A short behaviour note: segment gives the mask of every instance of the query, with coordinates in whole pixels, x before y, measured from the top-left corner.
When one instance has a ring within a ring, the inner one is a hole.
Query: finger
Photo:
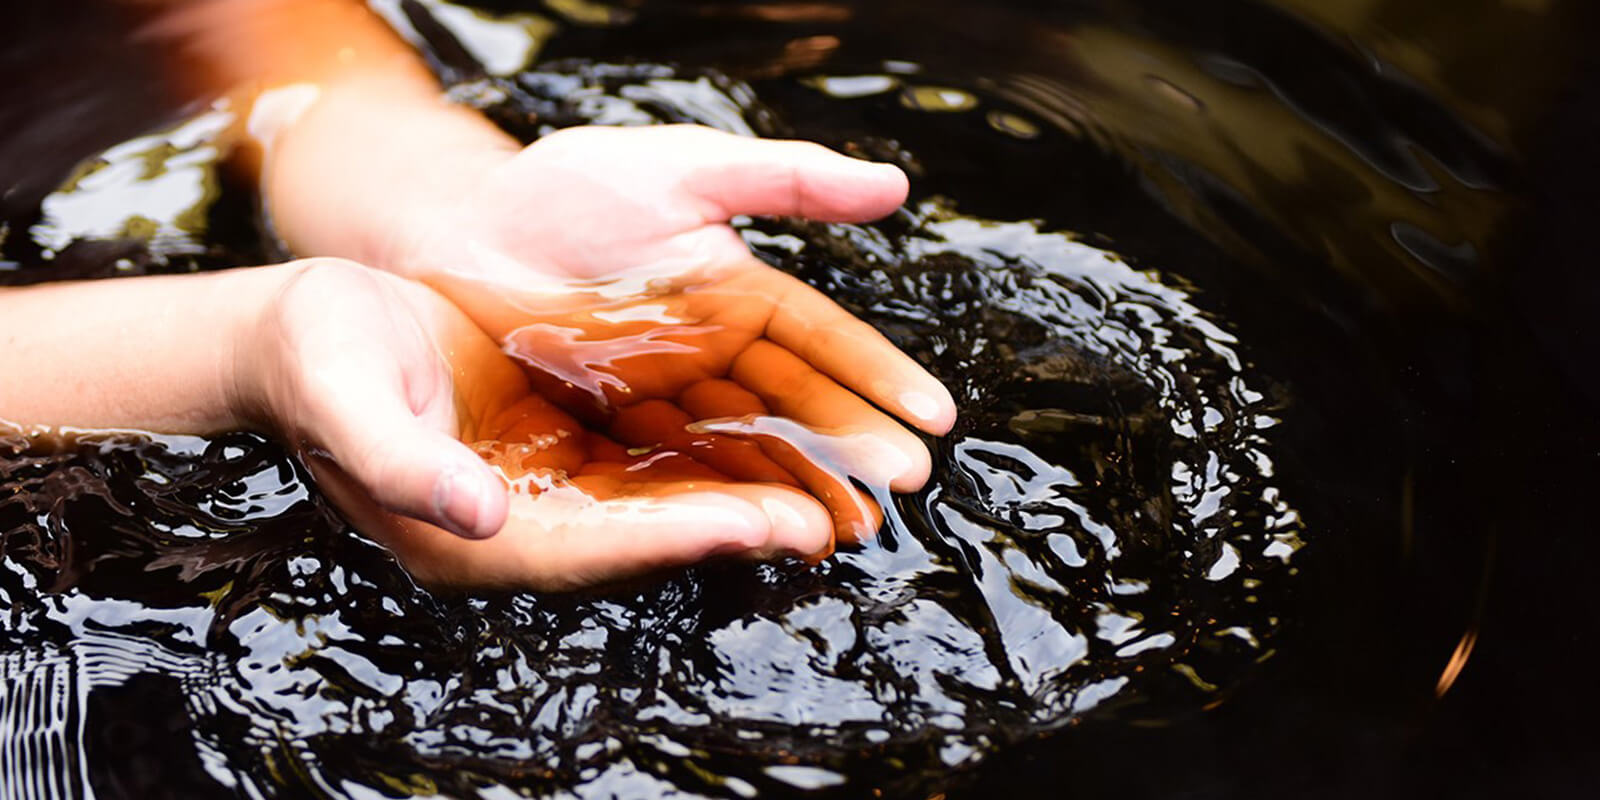
[[[679,407],[664,400],[651,400],[620,410],[614,419],[609,433],[618,440],[637,447],[663,446],[681,453],[733,480],[767,483],[777,483],[798,486],[799,482],[792,475],[770,459],[756,442],[704,432],[693,432],[688,428],[695,418]]]
[[[866,322],[855,317],[820,292],[796,278],[764,265],[739,277],[736,290],[776,299],[765,329],[766,338],[786,348],[815,369],[922,430],[935,435],[944,435],[954,426],[957,410],[949,391],[932,375]]]
[[[738,555],[745,558],[766,559],[788,554],[805,558],[815,563],[833,552],[835,536],[831,518],[826,509],[814,498],[792,487],[784,485],[764,485],[743,483],[723,485],[719,490],[726,495],[738,498],[761,510],[768,520],[770,527],[767,542]]]
[[[309,409],[312,428],[334,462],[380,505],[391,511],[438,525],[464,537],[480,538],[494,535],[505,522],[507,511],[506,494],[501,480],[471,449],[452,436],[422,422],[407,406],[397,382],[385,383],[379,376],[345,373],[353,379],[320,408]]]
[[[848,460],[830,450],[840,444],[838,438],[807,431],[803,434],[808,440],[785,439],[781,434],[761,435],[776,422],[770,422],[772,411],[761,398],[733,381],[717,379],[694,384],[679,397],[687,413],[701,421],[692,427],[707,434],[719,423],[741,431],[739,435],[721,437],[754,443],[775,464],[797,478],[791,481],[815,492],[835,519],[838,539],[855,544],[874,534],[881,526],[881,512],[876,503],[850,483],[848,476],[831,466],[828,462]],[[909,436],[890,420],[889,424],[900,434]],[[787,430],[798,431],[797,426],[788,426]],[[912,443],[920,450],[920,441]]]
[[[507,527],[509,543],[520,538],[538,546],[541,571],[570,576],[586,576],[588,584],[696,563],[717,556],[768,558],[781,554],[812,555],[830,547],[833,527],[817,502],[788,487],[700,482],[650,485],[647,493],[597,500],[579,480],[566,490],[515,500]]]
[[[852,457],[844,451],[848,446],[844,437],[814,431],[793,420],[779,417],[763,416],[693,422],[692,430],[720,433],[756,442],[767,456],[798,479],[804,490],[824,506],[833,522],[835,536],[838,541],[854,544],[873,537],[882,524],[882,511],[872,499],[852,484],[849,473],[839,465]]]
[[[768,415],[772,413],[759,397],[732,381],[721,379],[707,379],[690,385],[679,395],[678,405],[693,419],[706,419],[720,417],[740,417],[754,415]]]
[[[926,483],[931,471],[931,458],[924,444],[905,428],[786,349],[768,340],[757,340],[732,363],[729,377],[754,393],[778,415],[789,417],[810,427],[837,434],[833,446],[842,459],[841,468],[872,485],[887,486],[899,492],[914,491]]]
[[[661,152],[676,154],[686,171],[683,188],[709,205],[707,222],[722,222],[738,215],[800,216],[821,221],[850,222],[878,219],[891,213],[905,201],[910,186],[904,173],[896,166],[853,159],[811,142],[768,140],[739,136],[697,126],[673,126],[654,130],[652,134],[664,140]]]
[[[789,488],[753,485],[694,484],[654,487],[651,495],[598,499],[577,484],[533,496],[515,496],[505,529],[493,539],[471,541],[442,535],[425,525],[403,523],[378,533],[418,579],[428,583],[559,591],[594,587],[718,557],[767,558],[784,553],[816,557],[831,547],[831,526],[820,505]]]
[[[772,418],[773,410],[757,395],[732,380],[706,380],[691,387],[680,396],[680,401],[699,421],[692,426],[699,431],[727,430],[731,437],[755,442],[770,459],[799,479],[800,484],[822,501],[835,521],[837,538],[848,543],[857,543],[875,534],[881,524],[881,508],[849,481],[850,467],[840,468],[840,464],[873,463],[871,458],[864,459],[851,450],[846,437],[819,433],[789,421]],[[893,476],[884,474],[879,483],[888,484]],[[898,430],[898,426],[889,420],[888,425]],[[876,453],[880,448],[867,448]]]

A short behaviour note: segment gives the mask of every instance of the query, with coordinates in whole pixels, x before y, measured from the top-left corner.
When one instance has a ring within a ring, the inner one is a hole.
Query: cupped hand
[[[876,530],[875,505],[858,484],[907,491],[922,486],[930,469],[926,446],[893,419],[898,417],[936,436],[952,426],[956,411],[946,388],[886,339],[814,289],[756,259],[728,221],[738,215],[797,215],[825,221],[857,221],[886,216],[904,200],[908,184],[898,168],[845,157],[812,143],[743,138],[694,125],[644,128],[576,127],[553,134],[522,150],[457,161],[479,167],[461,170],[395,235],[389,266],[425,280],[454,302],[523,365],[542,394],[633,448],[672,446],[743,481],[776,481],[804,488],[824,504],[839,539],[856,541]]]
[[[716,556],[816,556],[831,547],[831,523],[815,500],[783,480],[738,480],[670,446],[634,449],[591,431],[531,389],[523,371],[451,304],[427,287],[345,261],[300,261],[239,348],[240,395],[250,415],[296,446],[325,492],[353,523],[391,548],[419,581],[436,584],[563,590],[603,584]],[[647,428],[672,424],[646,406],[632,414],[633,423]],[[824,451],[838,439],[818,436]]]

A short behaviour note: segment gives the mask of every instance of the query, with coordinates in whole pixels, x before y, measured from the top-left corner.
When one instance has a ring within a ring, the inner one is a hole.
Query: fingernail
[[[434,504],[437,514],[453,532],[467,538],[485,538],[489,535],[478,530],[478,525],[486,514],[487,499],[480,481],[475,480],[473,475],[460,467],[449,467],[436,483],[434,494]]]
[[[730,537],[742,541],[746,546],[763,535],[766,529],[759,518],[749,511],[731,508],[726,505],[703,502],[686,502],[674,510],[686,524],[693,524],[726,532]]]
[[[781,536],[789,537],[806,530],[806,523],[804,518],[797,510],[782,502],[769,498],[761,501],[761,508],[771,522],[773,530]]]
[[[773,543],[791,550],[802,557],[811,555],[828,547],[829,539],[826,530],[813,530],[801,512],[793,506],[775,498],[764,498],[760,505],[771,525]]]
[[[865,455],[867,471],[855,476],[873,485],[892,487],[897,491],[919,488],[925,480],[926,462],[920,464],[914,457],[885,439],[875,435],[868,435]]]
[[[898,399],[902,407],[911,414],[925,421],[934,421],[941,409],[939,401],[930,395],[919,391],[909,391],[901,394]]]
[[[849,538],[845,540],[857,544],[861,544],[876,538],[878,529],[860,521],[853,521],[848,523],[849,531]]]

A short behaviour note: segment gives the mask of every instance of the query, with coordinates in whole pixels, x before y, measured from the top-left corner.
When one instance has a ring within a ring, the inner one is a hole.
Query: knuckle
[[[367,268],[356,262],[347,259],[335,257],[308,257],[291,262],[299,268],[298,278],[302,280],[348,279],[367,273]]]
[[[354,291],[375,286],[377,282],[372,270],[353,261],[331,257],[316,257],[296,260],[290,264],[295,270],[282,289],[282,297],[292,300],[326,298],[330,293]]]

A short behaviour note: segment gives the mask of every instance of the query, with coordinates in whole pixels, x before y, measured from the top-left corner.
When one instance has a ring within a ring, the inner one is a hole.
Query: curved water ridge
[[[1038,223],[965,217],[954,200],[932,197],[872,227],[741,219],[739,229],[763,258],[806,279],[882,330],[953,388],[963,418],[935,447],[935,480],[918,495],[881,497],[888,521],[879,539],[812,568],[796,563],[710,566],[611,597],[436,596],[414,587],[385,551],[347,530],[281,450],[251,435],[205,440],[92,437],[52,449],[20,438],[0,464],[1,604],[5,719],[19,720],[1,763],[5,777],[62,773],[80,786],[111,786],[127,758],[96,757],[100,730],[147,724],[151,711],[94,699],[138,680],[142,697],[170,697],[165,784],[186,781],[267,796],[404,794],[638,796],[672,787],[689,794],[739,797],[804,789],[855,796],[872,787],[897,795],[931,790],[993,749],[1084,718],[1161,720],[1218,704],[1271,653],[1305,529],[1274,472],[1272,435],[1288,399],[1249,364],[1248,351],[1182,282]],[[696,121],[760,131],[777,124],[748,87],[709,72],[683,76],[666,66],[573,64],[456,90],[505,117],[550,127],[599,119],[620,122]]]

